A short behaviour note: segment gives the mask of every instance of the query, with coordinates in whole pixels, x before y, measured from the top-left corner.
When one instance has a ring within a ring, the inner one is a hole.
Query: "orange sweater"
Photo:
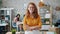
[[[26,18],[26,16],[25,16],[23,21],[23,29],[26,30],[27,30],[26,26],[24,24],[26,24],[30,26],[37,26],[41,27],[42,23],[41,22],[40,16],[37,17],[39,18],[34,19],[36,18],[30,18],[32,17]]]

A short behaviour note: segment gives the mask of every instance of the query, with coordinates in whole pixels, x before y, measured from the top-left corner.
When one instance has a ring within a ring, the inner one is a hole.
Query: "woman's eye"
[[[30,8],[35,8],[32,6],[30,6]]]

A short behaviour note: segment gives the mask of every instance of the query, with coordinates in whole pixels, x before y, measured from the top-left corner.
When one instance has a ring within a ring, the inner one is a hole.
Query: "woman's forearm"
[[[25,25],[28,31],[29,30],[40,30],[41,27],[39,26],[31,26],[33,27],[26,25]]]
[[[29,30],[40,30],[40,27],[36,26],[30,27],[30,26],[26,28]]]
[[[33,30],[40,30],[42,28],[39,26],[33,26],[33,28],[32,26]]]
[[[27,30],[32,30],[31,27],[26,24],[23,26],[26,26]]]

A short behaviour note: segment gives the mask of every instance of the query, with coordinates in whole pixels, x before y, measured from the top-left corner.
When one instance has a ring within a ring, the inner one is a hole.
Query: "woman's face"
[[[28,7],[28,9],[31,15],[33,13],[35,8],[34,7],[31,3]]]
[[[20,18],[20,16],[16,16],[19,18]]]

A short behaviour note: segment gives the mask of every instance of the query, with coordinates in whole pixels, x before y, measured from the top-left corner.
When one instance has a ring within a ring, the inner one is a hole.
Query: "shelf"
[[[46,23],[48,22],[44,23],[46,22],[42,20],[43,24],[44,25],[51,25],[52,23],[52,12],[51,8],[52,10],[51,6],[42,6],[44,7],[39,7],[39,12],[41,13],[39,13],[41,17],[41,19],[45,19],[45,17],[50,19],[48,20],[50,21],[49,24]],[[50,14],[50,15],[49,16],[49,14]]]
[[[13,14],[12,15],[13,11],[11,11],[15,9],[13,8],[0,8],[0,15],[2,15],[2,14],[7,18],[8,16],[9,23],[8,23],[10,27],[10,30],[8,31],[11,31],[12,23],[12,18],[11,18]],[[5,13],[2,12],[1,14],[2,9],[4,12]],[[8,15],[6,14],[9,13]],[[8,12],[7,13],[7,11],[8,11]],[[6,15],[7,15],[7,16],[6,17]]]
[[[49,24],[43,23],[43,25],[51,25]]]
[[[4,24],[0,24],[0,26],[5,26],[9,24],[6,23]]]

